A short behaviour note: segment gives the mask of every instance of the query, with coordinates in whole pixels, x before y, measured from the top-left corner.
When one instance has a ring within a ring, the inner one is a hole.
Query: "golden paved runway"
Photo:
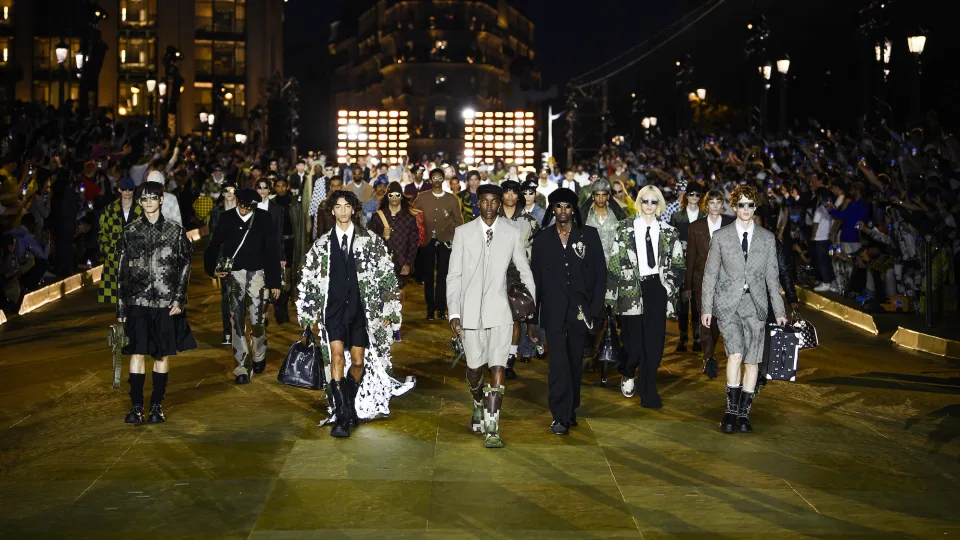
[[[952,538],[960,534],[960,363],[894,348],[889,342],[806,312],[820,330],[821,348],[803,353],[799,383],[771,383],[758,397],[753,411],[754,435],[722,435],[716,427],[724,406],[723,380],[702,377],[697,354],[672,352],[677,339],[675,322],[668,325],[668,350],[658,378],[665,408],[653,412],[620,395],[618,377],[600,389],[597,374],[586,374],[579,425],[568,438],[549,434],[545,360],[518,365],[519,380],[508,383],[502,427],[506,448],[488,451],[468,430],[469,404],[462,368],[451,370],[447,361],[448,326],[424,321],[420,288],[410,287],[402,342],[393,349],[398,374],[418,376],[417,390],[393,401],[393,417],[360,426],[349,439],[333,439],[316,424],[325,416],[317,393],[278,384],[276,369],[298,331],[271,323],[267,372],[245,387],[234,385],[230,349],[219,346],[219,296],[195,261],[188,316],[201,348],[173,360],[165,407],[168,423],[155,426],[126,426],[122,420],[130,405],[125,386],[114,391],[105,331],[114,313],[95,302],[95,291],[83,291],[0,327],[0,538],[521,538],[525,539],[714,537],[719,538]]]

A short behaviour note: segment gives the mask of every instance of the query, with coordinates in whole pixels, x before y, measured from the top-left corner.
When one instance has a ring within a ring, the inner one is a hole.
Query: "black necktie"
[[[743,239],[741,244],[744,256],[745,261],[746,261],[748,253],[748,233],[744,231],[743,235]]]
[[[648,226],[646,234],[646,247],[647,263],[650,268],[656,268],[656,259],[652,242],[651,237],[651,228],[652,227]]]
[[[348,252],[347,235],[345,234],[340,238],[342,238],[341,245],[341,249],[345,256],[348,256]]]

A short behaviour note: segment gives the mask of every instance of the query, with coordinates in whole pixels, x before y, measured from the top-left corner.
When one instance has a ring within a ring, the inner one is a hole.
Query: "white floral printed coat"
[[[360,295],[364,310],[370,347],[366,349],[364,361],[366,370],[355,403],[360,420],[371,420],[390,415],[389,402],[392,397],[401,395],[411,390],[415,384],[414,379],[402,382],[392,376],[391,347],[395,330],[399,330],[402,320],[398,285],[391,258],[381,238],[362,227],[355,227],[355,239],[353,243],[353,254],[356,260]],[[299,297],[296,303],[298,319],[303,326],[317,324],[327,381],[330,381],[330,347],[323,321],[330,283],[330,238],[336,231],[332,230],[318,239],[307,253],[299,287]],[[327,395],[329,417],[324,423],[335,421],[329,385]],[[347,369],[351,363],[349,351],[345,351]],[[382,322],[389,320],[392,326],[384,328]]]

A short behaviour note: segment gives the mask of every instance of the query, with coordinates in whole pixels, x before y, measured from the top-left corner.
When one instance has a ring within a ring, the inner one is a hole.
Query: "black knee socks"
[[[164,373],[152,372],[152,379],[153,387],[151,399],[151,404],[161,404],[164,398],[168,379],[168,373]]]
[[[145,374],[131,373],[129,375],[128,382],[130,385],[130,392],[129,394],[133,405],[143,407],[144,401],[143,393],[145,381]]]

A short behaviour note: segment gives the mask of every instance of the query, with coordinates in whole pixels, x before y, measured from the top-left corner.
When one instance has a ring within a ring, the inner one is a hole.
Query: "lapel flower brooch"
[[[582,242],[578,241],[573,245],[573,249],[575,253],[579,258],[583,259],[585,255],[585,246]]]

